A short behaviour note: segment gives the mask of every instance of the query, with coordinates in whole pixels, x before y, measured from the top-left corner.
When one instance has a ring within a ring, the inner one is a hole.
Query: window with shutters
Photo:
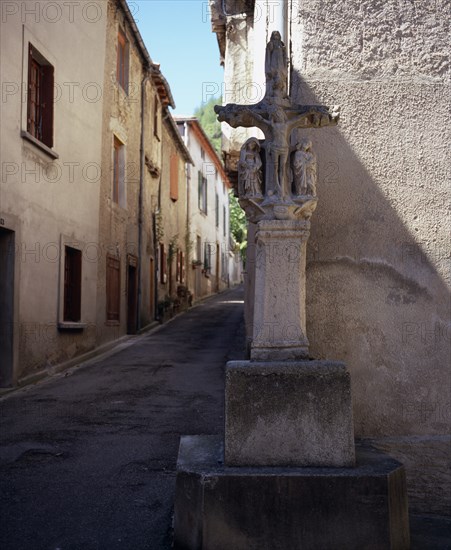
[[[120,260],[110,255],[107,255],[106,263],[106,311],[107,321],[115,321],[119,322],[120,318]]]
[[[206,242],[204,244],[204,268],[205,272],[210,273],[211,269],[211,258],[212,252],[211,254],[212,245]]]
[[[53,116],[54,98],[53,94],[54,86],[54,68],[38,51],[35,47],[29,44],[28,65],[28,83],[27,106],[27,132],[49,148],[53,148]]]
[[[64,311],[63,313],[65,322],[80,322],[81,318],[81,285],[82,255],[81,251],[65,245],[64,283]]]
[[[125,175],[125,145],[114,135],[113,146],[113,172],[112,195],[112,201],[124,208],[126,207],[126,198]]]
[[[124,91],[128,94],[129,74],[129,44],[125,34],[123,30],[120,27],[118,32],[117,53],[117,81]]]
[[[159,102],[158,97],[159,96],[155,95],[154,100],[154,118],[153,122],[154,126],[154,136],[158,138],[159,140],[159,126],[158,128],[159,122]]]
[[[179,183],[178,179],[179,173],[179,165],[178,158],[177,154],[172,154],[170,161],[170,196],[171,200],[176,201],[178,200],[178,187]]]
[[[204,177],[200,171],[198,173],[198,203],[200,211],[207,215],[207,209],[207,178]]]
[[[219,196],[216,192],[215,199],[215,221],[216,227],[219,227]]]

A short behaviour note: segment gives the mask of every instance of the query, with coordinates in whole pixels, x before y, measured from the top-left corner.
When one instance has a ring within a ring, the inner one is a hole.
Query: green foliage
[[[221,159],[221,124],[218,122],[216,113],[214,111],[214,106],[218,104],[221,105],[222,101],[221,97],[217,98],[211,98],[208,102],[204,103],[196,109],[194,114],[198,119],[200,124]]]
[[[230,230],[239,248],[244,262],[246,253],[247,243],[247,224],[245,214],[243,210],[238,203],[238,199],[234,195],[232,190],[229,194],[230,227]]]

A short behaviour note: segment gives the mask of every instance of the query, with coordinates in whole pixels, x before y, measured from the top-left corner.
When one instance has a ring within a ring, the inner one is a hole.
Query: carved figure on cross
[[[272,202],[280,201],[285,203],[291,201],[291,184],[288,180],[287,167],[289,156],[291,135],[294,129],[330,126],[338,123],[339,111],[336,107],[331,111],[328,107],[322,106],[300,105],[293,104],[286,94],[288,73],[287,58],[284,44],[280,38],[280,33],[274,31],[266,50],[265,68],[266,74],[266,93],[264,99],[257,104],[249,105],[228,104],[224,106],[214,106],[220,122],[226,122],[234,128],[241,127],[257,127],[262,130],[265,136],[264,146],[266,158],[265,200]]]

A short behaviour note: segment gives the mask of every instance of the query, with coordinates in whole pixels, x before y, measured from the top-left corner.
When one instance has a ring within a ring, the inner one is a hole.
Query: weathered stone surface
[[[356,468],[333,469],[325,468],[232,468],[222,465],[223,451],[221,439],[214,436],[189,436],[181,438],[176,488],[174,548],[178,550],[298,550],[337,550],[386,549],[401,550],[409,548],[409,535],[404,467],[396,461],[370,448],[359,449]]]
[[[305,266],[306,244],[309,234],[310,222],[306,220],[262,220],[256,226],[255,246],[254,291],[255,295],[252,325],[250,332],[252,341],[251,359],[263,361],[280,360],[295,360],[308,358],[308,341],[306,336],[305,301]]]
[[[351,398],[350,378],[344,363],[321,361],[286,362],[273,363],[237,361],[228,363],[226,369],[225,422],[225,461],[228,466],[314,466],[349,467],[354,465],[355,456]]]

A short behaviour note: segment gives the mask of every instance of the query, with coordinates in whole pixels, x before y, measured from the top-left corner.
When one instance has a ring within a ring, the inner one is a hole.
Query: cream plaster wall
[[[195,300],[225,288],[227,284],[226,276],[222,278],[221,267],[221,258],[219,258],[219,277],[217,277],[216,246],[220,245],[220,254],[225,252],[228,258],[229,246],[229,212],[228,187],[224,184],[220,173],[216,170],[214,162],[206,149],[204,160],[201,155],[201,146],[194,132],[189,126],[188,148],[195,166],[190,166],[190,194],[189,223],[192,246],[191,260],[202,260],[202,265],[191,270],[192,288],[196,289],[196,276],[200,282],[200,294],[195,295]],[[198,174],[199,170],[207,179],[207,214],[199,210],[198,195]],[[204,243],[208,243],[212,246],[211,267],[209,277],[195,271],[202,271],[204,258]],[[219,199],[219,225],[216,227],[215,208],[215,196],[217,192]],[[196,245],[198,235],[202,240],[202,255],[198,259]],[[224,206],[226,214],[226,235],[223,230]],[[228,259],[225,265],[228,270]]]
[[[310,136],[318,158],[318,207],[312,219],[312,231],[308,246],[307,327],[313,357],[346,360],[352,375],[356,436],[370,439],[406,464],[411,510],[440,514],[449,511],[451,490],[449,469],[451,380],[449,362],[451,354],[449,249],[450,245],[449,191],[450,169],[449,1],[380,1],[292,0],[285,2],[287,44],[291,70],[291,94],[298,103],[341,105],[341,119],[337,128],[300,131],[297,137]],[[249,81],[261,82],[265,44],[275,19],[260,11],[250,30],[239,30],[252,38],[243,50],[236,47],[233,18],[228,20],[226,59],[226,79],[232,74],[227,67],[242,65]],[[252,70],[248,59],[254,58]]]
[[[16,270],[16,321],[13,329],[20,334],[16,355],[15,380],[70,358],[95,346],[96,294],[97,264],[95,246],[98,236],[99,185],[101,166],[101,128],[102,115],[106,12],[104,2],[93,2],[91,11],[84,11],[82,5],[57,9],[54,2],[23,2],[2,4],[0,43],[2,75],[1,131],[0,138],[2,176],[0,182],[0,217],[4,219],[6,228],[15,218],[16,244],[16,258],[20,263]],[[26,129],[26,87],[29,41],[53,64],[56,91],[54,109],[54,151],[60,156],[56,160],[21,136],[20,131]],[[82,322],[88,326],[81,332],[58,332],[59,308],[59,298],[62,276],[60,269],[62,237],[73,240],[82,251]]]

